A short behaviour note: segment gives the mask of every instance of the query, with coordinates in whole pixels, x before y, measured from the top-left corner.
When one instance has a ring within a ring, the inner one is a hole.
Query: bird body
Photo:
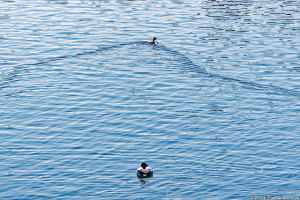
[[[157,42],[155,40],[158,38],[154,37],[152,41],[147,42],[147,44],[157,44]]]
[[[137,175],[138,177],[142,177],[146,178],[147,177],[151,177],[153,176],[153,172],[151,168],[152,167],[149,167],[146,163],[142,163],[141,165],[142,166],[138,168],[137,171]]]

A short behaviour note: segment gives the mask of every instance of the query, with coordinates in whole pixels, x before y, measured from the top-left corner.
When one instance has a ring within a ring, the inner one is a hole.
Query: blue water
[[[0,199],[217,199],[247,199],[252,195],[286,195],[291,197],[300,196],[300,119],[299,115],[300,107],[300,4],[299,0],[263,1],[234,0],[228,1],[132,1],[60,0],[6,0],[0,2],[0,138]],[[142,162],[147,162],[154,170],[154,178],[139,180],[136,176],[136,170]],[[147,45],[140,41],[151,40],[155,35],[160,43],[156,45]]]

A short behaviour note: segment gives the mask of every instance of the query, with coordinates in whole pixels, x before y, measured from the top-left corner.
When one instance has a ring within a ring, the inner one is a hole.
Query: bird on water
[[[142,166],[138,168],[137,171],[137,175],[139,178],[144,177],[144,178],[151,177],[153,176],[153,172],[151,168],[152,167],[149,167],[146,163],[142,163],[141,165]]]
[[[152,41],[147,42],[147,44],[156,44],[158,43],[154,40],[158,40],[157,39],[155,36]]]

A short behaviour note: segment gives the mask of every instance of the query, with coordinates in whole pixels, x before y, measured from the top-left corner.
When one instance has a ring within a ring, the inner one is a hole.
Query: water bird
[[[153,176],[153,172],[151,168],[152,167],[150,167],[145,163],[141,163],[141,168],[140,166],[137,170],[137,177],[142,178],[146,178],[151,177]]]
[[[158,38],[154,37],[152,41],[147,42],[146,44],[157,44],[157,42],[155,40]]]

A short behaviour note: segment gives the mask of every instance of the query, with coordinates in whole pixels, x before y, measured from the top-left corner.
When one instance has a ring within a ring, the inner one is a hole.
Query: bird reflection
[[[138,178],[140,182],[140,186],[143,188],[144,188],[146,184],[150,183],[150,182],[149,178]]]

